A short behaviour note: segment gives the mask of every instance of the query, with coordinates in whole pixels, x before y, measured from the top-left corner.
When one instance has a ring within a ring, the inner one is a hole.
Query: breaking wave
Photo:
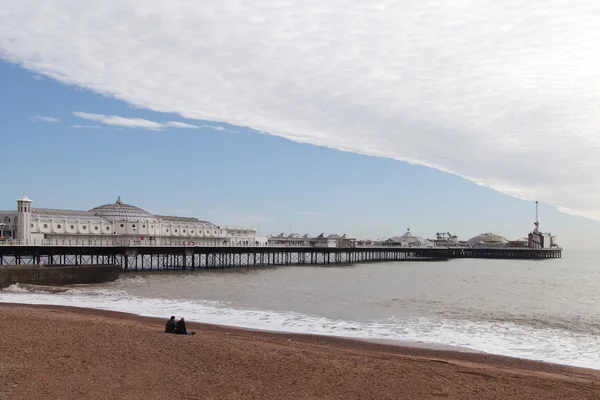
[[[134,296],[114,288],[100,288],[83,285],[76,285],[68,287],[56,287],[16,284],[0,291],[0,302],[15,303],[73,306],[124,312],[153,317],[184,316],[191,321],[266,330],[316,334],[365,339],[396,341],[404,344],[413,343],[451,346],[479,351],[576,366],[600,369],[600,354],[597,350],[598,343],[595,333],[581,329],[571,330],[565,323],[553,324],[543,321],[533,325],[517,318],[483,318],[476,320],[454,318],[450,316],[428,317],[391,317],[374,321],[358,321],[334,319],[315,315],[234,307],[225,302],[202,300],[180,300]]]

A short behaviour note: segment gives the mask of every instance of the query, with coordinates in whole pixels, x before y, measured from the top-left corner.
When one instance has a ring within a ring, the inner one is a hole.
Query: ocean
[[[0,302],[73,306],[128,312],[141,315],[167,318],[172,315],[194,321],[258,329],[392,341],[402,344],[437,347],[446,346],[570,365],[600,369],[599,335],[600,331],[600,266],[593,251],[564,251],[562,259],[532,260],[492,260],[460,259],[443,262],[393,262],[327,266],[288,266],[186,271],[167,271],[123,273],[118,281],[99,285],[77,285],[61,287],[46,287],[30,285],[13,285],[0,292]]]

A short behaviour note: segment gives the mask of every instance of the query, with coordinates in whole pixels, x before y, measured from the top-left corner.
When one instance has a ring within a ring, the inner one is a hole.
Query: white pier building
[[[190,217],[165,216],[152,214],[138,207],[123,203],[119,197],[115,203],[98,206],[88,211],[80,210],[32,208],[32,200],[24,197],[17,201],[17,209],[12,211],[0,211],[0,239],[15,241],[19,244],[28,245],[79,245],[116,246],[120,245],[181,246],[255,246],[266,244],[266,238],[257,238],[255,229],[219,226],[209,222]]]

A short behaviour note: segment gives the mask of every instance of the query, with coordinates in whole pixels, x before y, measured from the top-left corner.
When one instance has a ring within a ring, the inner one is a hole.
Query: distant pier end
[[[528,247],[535,249],[554,249],[559,248],[555,237],[550,233],[545,233],[541,232],[539,228],[538,207],[538,201],[535,202],[536,208],[536,219],[534,223],[535,228],[528,236]]]

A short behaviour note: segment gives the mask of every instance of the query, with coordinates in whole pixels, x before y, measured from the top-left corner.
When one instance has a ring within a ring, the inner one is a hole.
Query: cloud
[[[123,100],[137,107],[178,114],[184,117],[244,126],[297,141],[430,166],[526,200],[537,199],[600,221],[600,112],[600,58],[598,54],[600,3],[592,1],[504,1],[378,0],[364,2],[346,0],[289,2],[280,0],[235,2],[133,0],[126,3],[114,0],[85,4],[77,0],[20,1],[4,2],[0,19],[0,56],[39,74]],[[146,120],[101,116],[100,123],[156,129],[164,124]]]
[[[29,119],[33,122],[41,122],[56,123],[60,123],[61,121],[62,120],[53,117],[37,115],[30,118],[32,119]]]
[[[234,130],[230,129],[224,127],[219,125],[214,125],[204,124],[200,126],[203,128],[212,129],[218,131],[224,131],[231,132],[235,132]]]
[[[173,127],[191,129],[196,129],[199,127],[197,126],[185,123],[172,121],[170,121],[164,124],[164,125],[169,127]]]
[[[94,125],[72,125],[69,127],[73,128],[78,129],[102,129],[102,127]]]
[[[80,118],[112,126],[135,128],[141,128],[155,130],[166,128],[178,128],[195,129],[200,128],[197,126],[181,122],[169,121],[164,123],[138,118],[129,118],[111,115],[107,115],[82,112],[73,112],[73,116]],[[73,127],[84,127],[84,125],[77,125]],[[85,127],[89,127],[86,124]]]
[[[35,80],[41,80],[42,78],[42,76],[38,75],[34,75],[31,77]]]
[[[73,116],[80,118],[101,123],[106,125],[115,126],[135,128],[160,129],[164,127],[164,124],[144,119],[136,118],[128,118],[117,116],[98,114],[83,112],[73,112]]]

